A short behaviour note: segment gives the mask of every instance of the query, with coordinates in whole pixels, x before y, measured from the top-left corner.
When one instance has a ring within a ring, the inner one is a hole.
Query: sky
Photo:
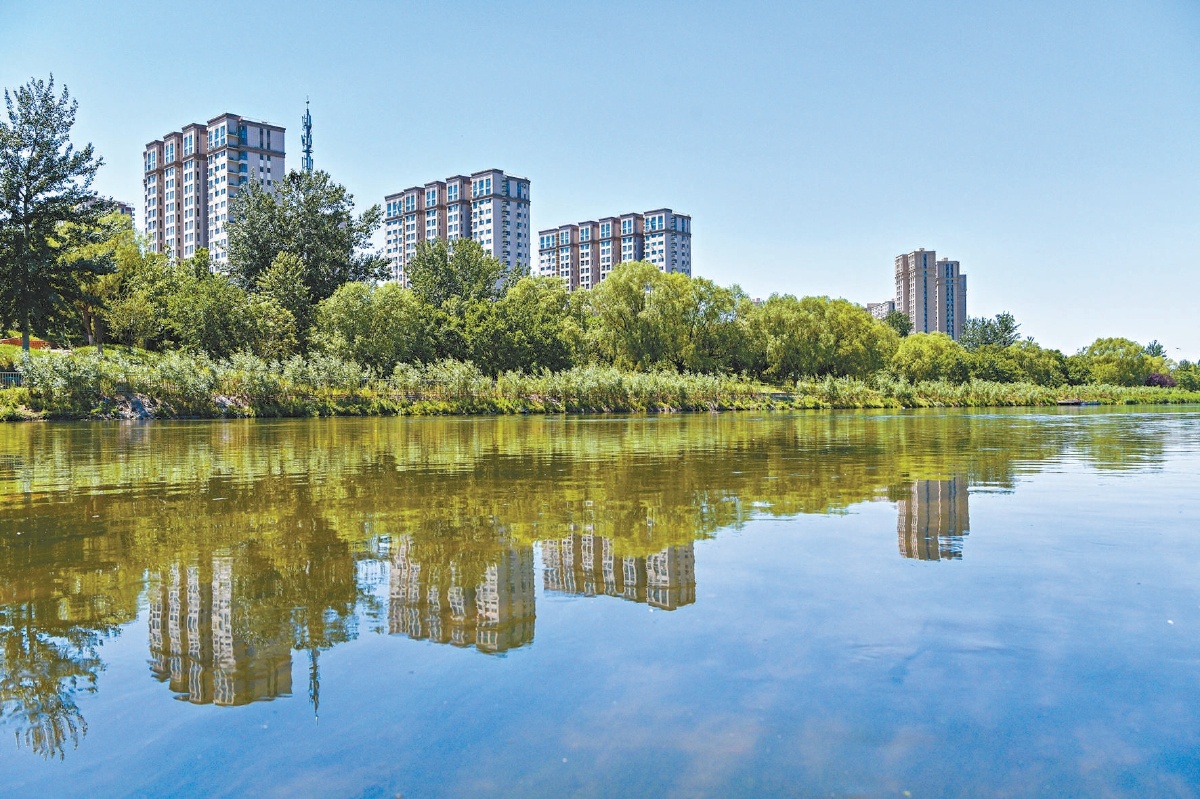
[[[693,216],[693,273],[763,298],[773,293],[840,296],[862,304],[894,297],[893,257],[923,247],[960,262],[968,278],[968,315],[1015,314],[1023,334],[1070,353],[1103,335],[1162,341],[1173,358],[1200,358],[1200,4],[1193,0],[881,2],[472,2],[125,2],[0,0],[0,86],[11,88],[51,73],[80,102],[73,140],[93,143],[105,161],[95,188],[141,208],[142,152],[147,141],[227,111],[288,127],[288,167],[299,167],[299,118],[309,97],[314,121],[314,161],[352,192],[362,209],[405,187],[492,167],[530,179],[535,251],[537,229],[662,206]]]

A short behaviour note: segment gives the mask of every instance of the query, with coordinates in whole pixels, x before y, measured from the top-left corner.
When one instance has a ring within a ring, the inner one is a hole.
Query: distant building
[[[562,277],[570,290],[591,288],[604,279],[621,262],[643,260],[655,265],[664,272],[678,272],[691,276],[691,217],[663,208],[640,213],[631,213],[539,231],[538,275]]]
[[[896,310],[896,304],[895,300],[887,300],[887,301],[875,303],[869,303],[865,306],[867,310],[874,318],[884,320],[888,315]]]
[[[924,560],[958,559],[962,557],[963,538],[969,531],[968,481],[964,475],[945,480],[919,480],[914,483],[908,496],[897,502],[897,526],[899,550],[903,557]]]
[[[937,260],[935,252],[922,249],[895,257],[896,309],[907,314],[912,322],[914,332],[944,332],[957,341],[961,336],[963,324],[966,318],[966,276],[960,273],[960,262],[946,259]]]
[[[146,145],[144,153],[145,231],[152,251],[166,254],[174,260],[192,257],[201,248],[209,248],[214,267],[228,261],[228,205],[241,187],[254,179],[272,192],[285,175],[285,128],[226,113],[212,119],[206,124],[192,123]]]
[[[441,239],[450,242],[460,238],[472,238],[509,269],[527,268],[530,264],[530,183],[528,179],[509,175],[498,169],[488,169],[468,176],[458,175],[406,189],[385,197],[385,254],[389,261],[394,280],[407,284],[406,270],[420,242]]]

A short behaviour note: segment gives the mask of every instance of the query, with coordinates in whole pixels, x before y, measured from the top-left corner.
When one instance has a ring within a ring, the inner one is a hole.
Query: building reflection
[[[406,536],[400,538],[392,550],[390,579],[389,633],[416,639],[473,648],[486,653],[500,653],[529,644],[534,637],[535,605],[533,554],[530,546],[505,546],[472,577],[461,563],[422,562],[412,539]]]
[[[542,542],[544,588],[548,591],[587,596],[602,595],[614,596],[668,610],[695,603],[695,559],[693,543],[670,547],[645,557],[617,556],[612,539],[591,534],[581,534]]]
[[[918,480],[912,486],[908,495],[899,499],[897,505],[898,519],[897,523],[899,552],[903,557],[925,560],[962,559],[963,539],[969,532],[968,483],[966,476],[957,476],[947,480]]]
[[[291,695],[291,646],[286,627],[273,634],[249,636],[239,634],[234,625],[234,558],[214,557],[194,564],[174,564],[164,573],[152,576],[158,582],[149,589],[149,641],[152,673],[182,700],[195,704],[240,705]]]

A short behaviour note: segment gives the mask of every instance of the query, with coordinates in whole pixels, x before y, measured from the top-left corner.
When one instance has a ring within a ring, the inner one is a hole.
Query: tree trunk
[[[22,329],[22,348],[25,353],[30,352],[30,326],[28,316],[23,320]]]

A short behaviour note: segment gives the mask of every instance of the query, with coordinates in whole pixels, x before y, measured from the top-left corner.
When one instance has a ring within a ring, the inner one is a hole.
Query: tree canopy
[[[253,180],[245,185],[230,201],[229,242],[229,274],[242,289],[251,290],[256,287],[260,276],[269,271],[282,252],[296,257],[302,269],[292,270],[300,276],[311,300],[317,302],[330,296],[345,283],[385,278],[386,261],[371,249],[370,238],[382,222],[382,210],[376,204],[355,217],[353,196],[341,185],[334,182],[328,173],[319,170],[311,173],[296,171],[287,173],[274,193]]]
[[[1017,342],[1019,338],[1018,331],[1020,327],[1011,313],[1001,312],[993,318],[969,317],[964,323],[959,343],[968,350],[973,351],[985,346],[1008,347]]]
[[[33,329],[48,330],[75,303],[93,304],[96,298],[88,290],[90,280],[113,269],[107,259],[86,257],[62,258],[67,241],[62,227],[73,224],[74,244],[85,244],[95,236],[93,229],[111,204],[99,199],[91,187],[97,171],[103,162],[95,154],[91,143],[77,150],[69,138],[78,107],[66,88],[56,94],[53,76],[47,82],[35,78],[13,92],[5,90],[6,119],[0,122],[0,324],[16,326],[21,332],[23,348],[27,350]]]

